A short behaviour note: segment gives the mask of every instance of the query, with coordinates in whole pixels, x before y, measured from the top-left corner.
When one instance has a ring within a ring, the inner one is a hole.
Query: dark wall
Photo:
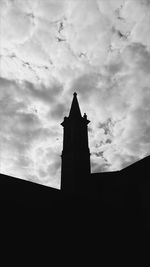
[[[150,157],[148,157],[122,170],[117,172],[105,173],[97,173],[90,175],[93,182],[95,181],[95,185],[96,191],[95,195],[102,205],[104,210],[108,210],[113,212],[118,219],[122,217],[127,223],[134,222],[135,225],[137,223],[149,228],[150,226],[150,182],[149,171]]]
[[[52,207],[53,203],[57,203],[56,202],[57,199],[59,202],[60,194],[60,190],[55,189],[44,186],[27,181],[21,179],[8,176],[1,174],[0,175],[0,208],[18,207],[31,208],[41,208]]]
[[[140,226],[150,229],[150,190],[149,167],[149,157],[121,171],[116,172],[92,174],[88,181],[88,194],[75,194],[73,195],[69,192],[65,194],[59,190],[36,184],[19,179],[0,174],[0,209],[10,209],[18,207],[21,208],[26,208],[47,209],[48,214],[55,210],[58,214],[62,214],[62,218],[65,216],[71,218],[79,217],[80,218],[92,218],[97,223],[106,228],[114,228],[135,227],[139,228]]]

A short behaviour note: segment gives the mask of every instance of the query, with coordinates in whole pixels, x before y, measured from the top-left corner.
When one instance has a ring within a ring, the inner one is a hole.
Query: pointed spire
[[[69,112],[69,117],[74,118],[76,118],[81,117],[81,113],[77,97],[77,93],[75,91],[73,95],[73,100],[71,105],[70,114]]]

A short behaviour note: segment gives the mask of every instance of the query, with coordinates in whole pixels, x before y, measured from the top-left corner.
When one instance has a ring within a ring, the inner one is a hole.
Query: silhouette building
[[[60,124],[63,126],[63,148],[61,158],[62,159],[61,166],[61,191],[66,194],[85,196],[85,195],[93,198],[97,197],[100,198],[101,196],[100,192],[106,187],[108,190],[109,186],[113,189],[112,183],[118,176],[118,172],[95,173],[91,173],[90,158],[90,153],[88,141],[88,125],[90,122],[87,118],[86,112],[82,117],[77,97],[76,91],[73,95],[73,99],[68,117],[64,117],[64,121]]]
[[[63,192],[74,193],[86,193],[88,189],[88,185],[90,177],[90,153],[88,143],[88,130],[87,128],[90,121],[87,118],[87,116],[84,112],[84,116],[81,115],[81,113],[77,97],[77,93],[74,93],[74,95],[70,111],[69,116],[64,118],[64,120],[61,124],[63,127],[64,131],[63,146],[62,157],[61,180],[61,189]]]
[[[118,229],[118,221],[121,228],[133,225],[133,226],[142,224],[145,228],[150,228],[150,187],[149,170],[150,156],[147,157],[119,171],[95,173],[91,173],[90,164],[90,153],[88,141],[88,127],[89,121],[85,113],[82,117],[76,93],[74,93],[69,116],[64,118],[64,120],[61,124],[63,128],[63,148],[61,157],[62,161],[61,166],[61,190],[56,189],[15,178],[0,174],[0,205],[1,207],[5,206],[10,207],[20,206],[37,208],[42,207],[46,207],[52,210],[55,209],[65,213],[67,216],[72,211],[73,216],[76,214],[79,218],[86,211],[87,216],[96,216],[97,219],[100,213],[101,217],[100,221],[105,228],[110,227]]]

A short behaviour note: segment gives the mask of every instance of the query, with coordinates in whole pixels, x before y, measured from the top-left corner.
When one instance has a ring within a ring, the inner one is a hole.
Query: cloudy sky
[[[62,136],[63,130],[60,124],[63,120],[63,117],[68,115],[72,99],[72,92],[77,91],[82,113],[86,112],[90,121],[89,130],[89,138],[91,157],[92,172],[110,171],[119,170],[150,154],[150,0],[0,0],[0,131],[0,172],[12,176],[42,184],[59,188],[60,178],[60,158],[62,147]]]

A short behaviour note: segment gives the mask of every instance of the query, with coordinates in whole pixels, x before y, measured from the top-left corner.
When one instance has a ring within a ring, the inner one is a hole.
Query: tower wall
[[[87,192],[87,188],[89,188],[90,172],[90,154],[88,144],[88,131],[87,126],[89,122],[86,116],[87,115],[81,116],[79,107],[76,96],[75,94],[73,100],[69,117],[65,117],[64,122],[60,125],[62,125],[64,129],[63,142],[62,161],[61,176],[61,189],[68,193],[83,193]]]

